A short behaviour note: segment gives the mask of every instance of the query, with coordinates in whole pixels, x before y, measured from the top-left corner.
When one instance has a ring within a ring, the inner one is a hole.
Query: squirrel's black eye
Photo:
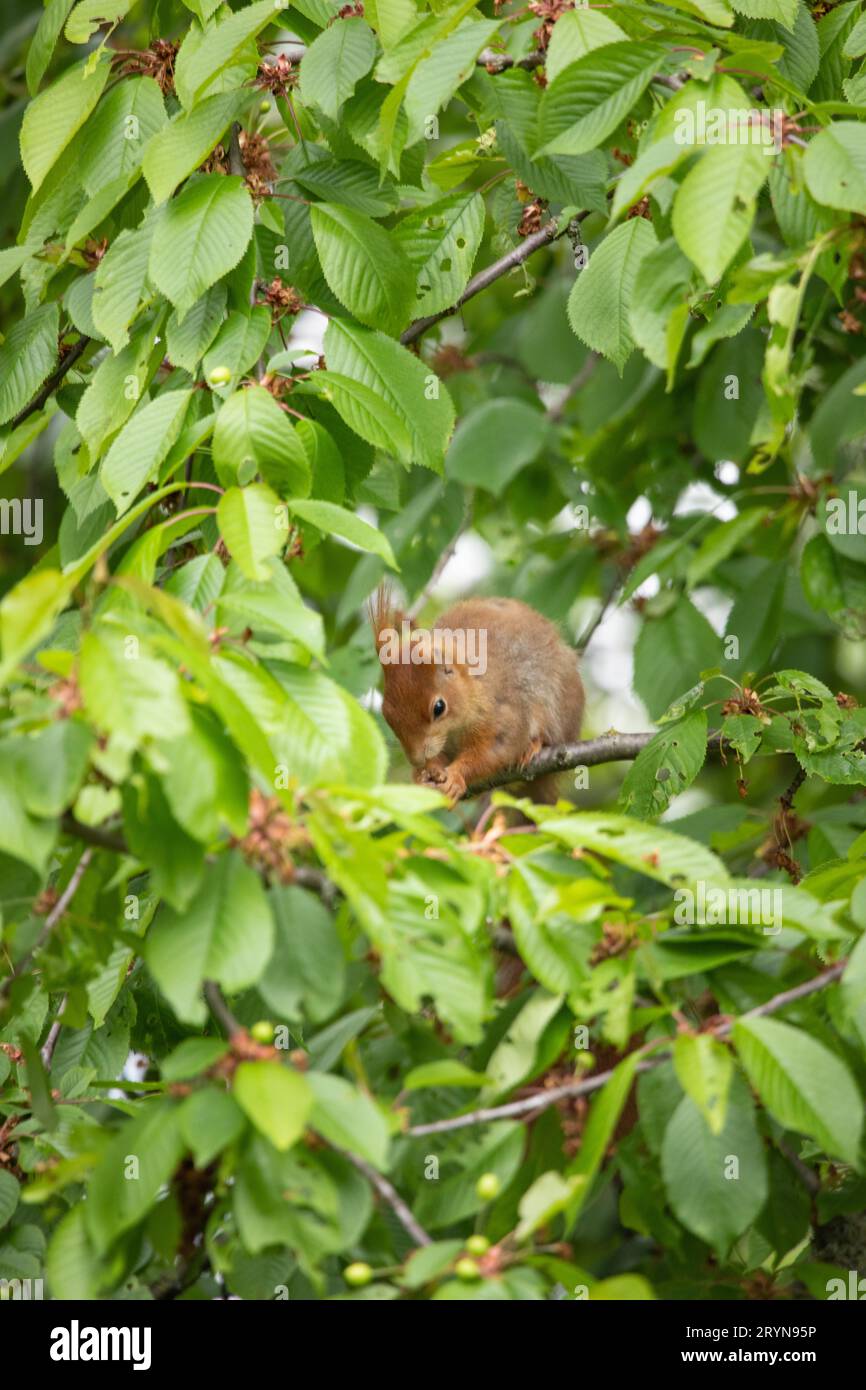
[[[444,699],[440,697],[435,702],[432,708],[432,716],[434,720],[443,717],[447,707]]]

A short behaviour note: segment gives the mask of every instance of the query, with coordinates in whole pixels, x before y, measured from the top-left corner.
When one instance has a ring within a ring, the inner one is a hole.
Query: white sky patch
[[[627,514],[628,527],[631,532],[640,532],[652,519],[652,509],[651,505],[646,497],[640,496],[634,501]]]
[[[697,481],[687,486],[678,500],[674,510],[675,515],[699,512],[712,512],[718,521],[730,520],[737,515],[737,509],[734,502],[718,493],[706,482]]]

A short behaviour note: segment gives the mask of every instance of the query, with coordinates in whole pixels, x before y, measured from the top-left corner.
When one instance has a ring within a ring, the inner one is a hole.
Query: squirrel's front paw
[[[445,769],[444,776],[438,788],[453,806],[462,798],[467,788],[467,782],[460,772],[452,766]]]
[[[425,766],[413,772],[413,780],[423,785],[439,786],[444,781],[446,769],[443,762],[437,760],[428,762]]]

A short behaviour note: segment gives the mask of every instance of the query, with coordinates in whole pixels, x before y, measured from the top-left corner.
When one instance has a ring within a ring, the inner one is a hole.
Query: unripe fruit
[[[219,385],[226,384],[231,380],[232,374],[230,368],[226,366],[216,366],[208,373],[208,381],[213,385]]]
[[[373,1271],[370,1265],[365,1262],[355,1262],[347,1267],[343,1272],[343,1277],[347,1284],[353,1287],[362,1287],[370,1283],[373,1278]]]
[[[456,1262],[455,1267],[455,1273],[460,1280],[464,1282],[475,1282],[481,1278],[481,1272],[479,1267],[475,1260],[468,1257],[463,1257]]]
[[[473,1256],[483,1256],[488,1250],[490,1246],[490,1241],[486,1236],[479,1234],[474,1234],[467,1239],[465,1243],[465,1247],[468,1253]]]
[[[500,1181],[497,1175],[493,1172],[486,1172],[480,1176],[476,1184],[476,1194],[482,1201],[491,1201],[497,1197],[501,1189]]]
[[[274,1034],[274,1027],[272,1023],[266,1020],[259,1020],[254,1024],[250,1030],[251,1036],[258,1042],[262,1044],[267,1044],[272,1042]]]
[[[260,102],[259,111],[264,114],[270,111],[271,107],[271,101],[265,99]]]

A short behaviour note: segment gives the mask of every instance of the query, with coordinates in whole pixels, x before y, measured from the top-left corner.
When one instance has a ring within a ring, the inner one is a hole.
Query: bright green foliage
[[[0,399],[0,1279],[45,1277],[52,1298],[209,1298],[541,1300],[584,1285],[591,1299],[799,1298],[850,1267],[827,1235],[866,1205],[863,1120],[866,1079],[866,24],[861,5],[764,0],[553,6],[547,21],[511,0],[374,0],[341,10],[336,0],[25,1],[4,7]],[[588,739],[620,716],[610,672],[625,655],[646,736],[602,763],[577,749],[556,807],[499,798],[492,816],[414,783],[370,693],[380,674],[364,607],[383,579],[427,622],[442,610],[434,583],[464,528],[489,566],[478,588],[529,602],[574,640],[603,609],[585,661]],[[148,1059],[142,1083],[121,1080],[130,1052]],[[539,1108],[547,1088],[571,1083],[576,1094]]]

